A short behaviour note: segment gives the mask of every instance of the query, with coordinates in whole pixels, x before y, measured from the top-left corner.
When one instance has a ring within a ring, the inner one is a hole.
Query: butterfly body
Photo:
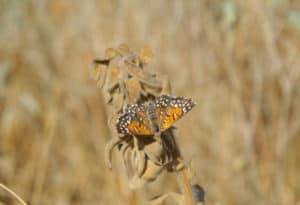
[[[141,104],[133,104],[126,107],[121,114],[116,123],[117,131],[120,134],[139,136],[147,136],[156,135],[168,129],[177,121],[181,118],[194,107],[195,103],[189,98],[180,97],[176,97],[168,95],[162,95],[153,102],[149,102]]]

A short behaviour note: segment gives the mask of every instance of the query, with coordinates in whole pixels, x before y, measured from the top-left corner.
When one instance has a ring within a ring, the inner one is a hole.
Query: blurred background
[[[184,158],[194,169],[196,181],[206,190],[206,204],[224,205],[253,204],[287,205],[300,204],[300,12],[300,1],[286,0],[218,0],[164,1],[155,0],[144,2],[136,0],[126,1],[93,0],[89,1],[11,0],[0,0],[0,181],[16,192],[26,201],[33,205],[104,204],[143,204],[156,194],[179,190],[174,176],[164,173],[153,183],[141,190],[133,191],[127,187],[126,177],[116,163],[112,172],[104,166],[104,147],[110,138],[106,123],[106,118],[101,92],[90,75],[93,59],[102,56],[106,48],[125,43],[137,51],[146,44],[153,50],[154,57],[149,67],[152,73],[169,76],[174,95],[192,97],[197,103],[196,108],[177,124],[176,136]],[[0,204],[18,204],[14,198],[0,189]]]

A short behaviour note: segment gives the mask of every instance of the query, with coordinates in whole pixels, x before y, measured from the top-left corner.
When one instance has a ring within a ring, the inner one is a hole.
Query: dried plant
[[[19,196],[13,191],[6,186],[0,183],[0,187],[11,195],[19,202],[21,203],[19,204],[26,205],[28,204]]]
[[[104,58],[94,60],[93,76],[101,88],[105,100],[109,126],[111,131],[112,138],[107,144],[105,150],[105,161],[108,167],[112,168],[112,151],[116,148],[122,156],[129,180],[129,187],[133,189],[141,188],[158,177],[163,170],[167,170],[171,173],[177,173],[182,193],[167,193],[154,198],[150,202],[151,205],[155,205],[162,204],[167,198],[171,198],[178,204],[192,205],[198,202],[203,202],[204,198],[199,199],[199,189],[194,189],[194,196],[187,171],[188,167],[184,162],[180,154],[179,148],[174,138],[173,127],[164,131],[153,137],[135,137],[129,134],[120,135],[120,130],[116,130],[116,124],[122,115],[126,118],[125,112],[129,112],[132,107],[145,103],[145,107],[154,100],[162,98],[171,94],[171,89],[168,81],[166,77],[160,78],[153,74],[149,73],[146,69],[147,64],[151,61],[152,55],[151,50],[147,47],[142,48],[139,53],[131,51],[126,44],[122,44],[117,48],[110,48],[106,50]],[[194,105],[190,99],[178,98],[186,103],[190,103],[190,110]]]

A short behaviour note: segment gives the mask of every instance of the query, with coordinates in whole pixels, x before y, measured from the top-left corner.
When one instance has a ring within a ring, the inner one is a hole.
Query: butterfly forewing
[[[160,131],[164,131],[170,127],[177,121],[181,118],[194,107],[195,104],[190,98],[176,97],[165,95],[164,95],[157,98],[156,103],[156,111],[159,118],[160,124]]]
[[[124,111],[119,118],[117,122],[117,129],[118,133],[122,134],[137,135],[152,135],[151,127],[149,127],[150,124],[145,111],[146,107],[143,105],[134,104],[129,106],[124,110]]]

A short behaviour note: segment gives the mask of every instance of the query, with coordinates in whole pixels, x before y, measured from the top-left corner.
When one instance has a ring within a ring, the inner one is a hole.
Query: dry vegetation
[[[164,174],[143,189],[134,191],[129,189],[126,175],[121,166],[112,172],[104,166],[104,146],[110,139],[102,95],[90,76],[91,63],[94,58],[102,55],[106,47],[114,47],[124,42],[137,49],[146,44],[152,48],[155,57],[150,66],[154,73],[168,76],[172,84],[173,94],[191,97],[197,102],[197,107],[183,120],[178,123],[177,140],[185,159],[190,163],[195,172],[194,179],[206,190],[207,204],[254,204],[291,205],[300,203],[300,33],[300,1],[273,0],[223,1],[202,0],[164,2],[156,0],[145,3],[138,1],[91,1],[1,0],[0,5],[0,177],[0,182],[6,185],[32,205],[99,204],[145,204],[149,198],[166,191],[177,191],[176,181],[171,174]],[[0,190],[0,204],[18,204],[17,200]]]

